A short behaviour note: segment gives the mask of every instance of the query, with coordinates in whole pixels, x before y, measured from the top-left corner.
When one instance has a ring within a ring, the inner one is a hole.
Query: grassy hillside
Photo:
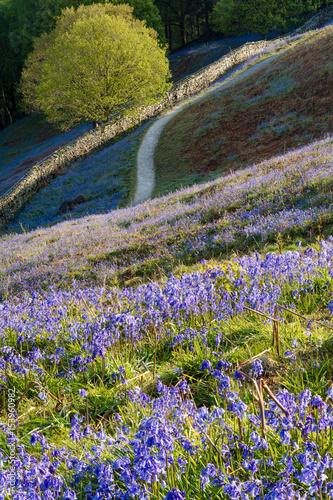
[[[331,138],[313,144],[221,178],[216,181],[192,187],[138,206],[61,223],[51,228],[41,229],[25,234],[3,237],[0,241],[0,288],[3,293],[17,289],[32,291],[53,283],[66,288],[71,286],[72,279],[82,280],[82,285],[110,285],[135,280],[147,280],[168,274],[180,263],[191,265],[205,258],[216,256],[227,256],[235,250],[242,252],[279,250],[300,240],[314,244],[317,236],[328,235],[332,233],[333,171],[333,147]]]
[[[333,131],[333,102],[331,89],[333,84],[332,52],[333,44],[333,33],[332,26],[304,37],[276,59],[266,68],[239,84],[210,96],[199,102],[189,106],[172,120],[163,131],[155,156],[157,179],[155,194],[166,193],[171,188],[176,189],[175,178],[179,186],[201,181],[271,157],[323,137]]]
[[[332,231],[333,142],[330,138],[217,180],[139,206],[58,224],[54,227],[1,238],[0,381],[4,393],[0,437],[2,498],[29,500],[54,498],[88,500],[103,498],[162,500],[263,499],[281,498],[331,499],[332,402],[333,314],[333,246]],[[11,469],[9,459],[13,441],[15,461]],[[8,425],[13,421],[19,423],[14,432]]]
[[[0,500],[290,500],[327,500],[333,497],[333,376],[333,134],[308,143],[220,177],[152,200],[141,205],[64,221],[49,227],[0,236]],[[118,167],[116,181],[125,176],[124,154],[130,160],[143,132],[139,131],[83,164],[87,186],[94,172],[104,173],[106,164]],[[331,124],[329,116],[318,117],[315,105],[329,99],[321,71],[330,79],[330,65],[312,66],[322,86],[315,99],[304,97],[321,123]],[[252,104],[261,99],[263,109],[278,79],[275,60],[270,80],[264,71],[258,80],[258,92],[250,95]],[[57,198],[50,185],[48,198],[38,198],[42,210],[54,211]],[[33,223],[55,223],[33,206]],[[59,192],[65,188],[69,175],[57,179]],[[326,31],[323,35],[320,54],[326,55]],[[294,58],[294,69],[301,77],[300,62]],[[284,65],[279,68],[285,95]],[[100,196],[100,187],[94,179],[92,189]],[[206,109],[209,115],[213,112],[207,97]],[[308,39],[309,54],[315,34]],[[244,89],[255,88],[250,79]],[[296,114],[302,103],[294,101]],[[258,138],[254,141],[261,159]]]
[[[83,125],[68,132],[61,133],[50,125],[45,120],[41,115],[33,114],[19,121],[0,132],[0,195],[8,189],[18,180],[22,177],[29,168],[46,157],[65,144],[87,131],[91,127]]]

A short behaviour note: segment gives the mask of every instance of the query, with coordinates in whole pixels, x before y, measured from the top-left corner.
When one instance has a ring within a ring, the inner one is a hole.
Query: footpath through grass
[[[331,89],[333,85],[333,73],[331,59],[333,43],[333,28],[330,26],[321,30],[304,35],[268,66],[246,80],[208,96],[200,101],[188,106],[165,127],[155,153],[156,180],[155,197],[179,188],[208,180],[296,148],[313,140],[322,138],[333,130],[333,102]]]

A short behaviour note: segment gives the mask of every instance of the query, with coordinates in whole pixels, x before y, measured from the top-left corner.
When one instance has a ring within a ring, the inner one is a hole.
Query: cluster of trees
[[[324,6],[330,4],[333,0],[156,0],[165,28],[165,35],[171,50],[175,49],[198,37],[212,29],[225,36],[242,34],[250,32],[259,33],[265,36],[269,31],[276,29],[284,32],[291,26],[302,21],[302,14],[309,14]]]
[[[299,22],[301,15],[315,12],[319,8],[329,4],[332,0],[218,0],[212,12],[215,29],[225,35],[235,35],[250,32],[261,34],[264,39],[268,32],[275,29],[286,32],[289,27]]]
[[[146,27],[145,23],[133,17],[133,8],[128,5],[100,4],[82,5],[76,9],[68,8],[63,11],[52,31],[43,34],[35,40],[34,49],[28,56],[19,88],[23,96],[23,104],[27,112],[41,110],[50,122],[63,129],[68,129],[84,121],[92,121],[95,126],[106,122],[112,118],[135,112],[142,104],[148,105],[154,101],[169,88],[169,67],[164,48],[160,45],[156,31]]]
[[[333,0],[0,0],[0,128],[3,128],[32,110],[40,109],[53,121],[57,120],[52,110],[67,92],[77,107],[77,98],[80,94],[80,87],[85,81],[86,95],[90,92],[89,81],[99,77],[104,86],[99,92],[103,97],[103,109],[92,109],[91,114],[94,124],[105,120],[107,115],[118,115],[138,106],[140,100],[151,101],[156,94],[165,90],[168,72],[164,54],[166,41],[170,51],[177,48],[213,29],[223,35],[235,35],[251,32],[259,33],[264,37],[272,28],[284,32],[305,13],[310,13],[323,6],[330,4]],[[116,93],[117,84],[123,87],[123,93],[132,92],[132,100],[124,102],[118,94],[111,106],[111,98],[105,96],[109,92]],[[70,126],[70,107],[58,104],[57,114],[63,116],[63,126]],[[75,75],[67,78],[70,68],[87,65]],[[131,79],[135,73],[137,82],[146,88],[147,92],[137,89]],[[61,83],[69,85],[69,78],[73,92],[61,90]],[[128,87],[121,84],[120,71],[125,76]],[[100,63],[100,69],[93,69],[93,61]],[[130,57],[131,63],[127,66],[122,62]],[[100,17],[100,25],[104,30],[98,28],[98,22],[93,19]],[[140,67],[142,75],[146,71],[146,79],[138,74]],[[89,80],[87,71],[96,76]],[[118,32],[117,41],[110,35]],[[60,54],[63,59],[62,65],[57,60]],[[110,44],[102,40],[108,36]],[[106,52],[111,54],[108,64]],[[53,93],[55,86],[60,90]],[[148,76],[153,80],[150,86]],[[139,39],[135,38],[135,30]],[[83,111],[80,116],[84,120]]]
[[[185,44],[209,30],[211,21],[211,13],[214,6],[218,0],[155,0],[161,14],[165,29],[165,35],[171,50]]]

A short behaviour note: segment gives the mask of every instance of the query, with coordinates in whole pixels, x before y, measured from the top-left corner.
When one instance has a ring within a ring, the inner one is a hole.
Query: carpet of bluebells
[[[131,187],[129,180],[135,177],[135,155],[142,136],[145,132],[146,124],[131,134],[99,152],[90,156],[86,159],[70,167],[67,173],[51,180],[47,187],[41,190],[25,204],[22,210],[11,220],[8,230],[21,232],[22,228],[27,231],[43,226],[43,227],[55,224],[63,220],[81,217],[88,214],[97,214],[104,213],[127,203],[130,196]],[[71,212],[60,215],[57,214],[59,207],[64,200],[75,198],[79,195],[84,195],[87,202],[74,208]]]
[[[227,254],[233,249],[247,251],[263,249],[277,241],[284,246],[290,241],[315,241],[316,236],[331,234],[333,211],[332,175],[333,141],[329,138],[208,183],[181,190],[173,194],[147,202],[139,206],[116,210],[106,214],[85,217],[61,223],[51,228],[39,229],[26,234],[4,236],[0,241],[0,294],[5,295],[15,291],[34,291],[52,286],[70,287],[73,279],[80,281],[82,285],[111,285],[136,278],[154,278],[154,274],[163,268],[168,275],[179,261],[189,266],[203,259]]]
[[[231,260],[219,265],[203,264],[201,271],[177,277],[171,276],[163,286],[153,283],[133,289],[74,288],[69,292],[57,291],[9,300],[1,304],[1,383],[3,388],[19,388],[24,398],[32,387],[36,387],[36,396],[24,410],[28,412],[32,405],[44,404],[44,413],[50,411],[50,398],[61,401],[61,393],[77,392],[79,400],[86,401],[87,411],[75,412],[75,402],[67,414],[54,417],[58,425],[63,419],[62,432],[68,432],[71,444],[59,446],[56,438],[46,438],[43,432],[48,426],[36,431],[37,419],[33,420],[28,434],[29,440],[20,439],[20,411],[16,412],[18,429],[14,431],[4,423],[1,427],[2,440],[0,478],[0,498],[27,499],[178,499],[308,499],[333,497],[332,469],[333,389],[328,379],[321,394],[314,394],[306,387],[299,395],[282,388],[272,398],[268,397],[260,414],[253,392],[251,402],[247,380],[257,388],[265,371],[260,359],[254,360],[249,375],[245,375],[236,364],[226,360],[221,326],[242,313],[245,306],[271,314],[289,295],[294,308],[300,295],[313,294],[317,285],[332,287],[333,238],[320,243],[318,250],[307,248],[280,254],[254,255]],[[113,356],[117,345],[138,351],[153,331],[159,343],[167,343],[170,350],[182,348],[182,357],[202,347],[206,356],[199,367],[215,396],[215,404],[209,407],[196,405],[191,392],[191,377],[176,366],[179,378],[177,385],[167,387],[157,376],[153,393],[144,392],[139,385],[129,386],[132,380],[128,365],[118,365]],[[88,424],[88,408],[97,390],[117,391],[119,412],[113,412],[113,426],[107,430]],[[296,358],[298,341],[294,338],[285,354],[293,362]],[[97,378],[99,365],[103,375],[92,384],[87,383],[92,367]],[[332,290],[325,304],[328,314],[333,312]],[[11,444],[15,449],[15,459],[9,461],[8,449]],[[214,333],[213,346],[207,338],[207,329]],[[129,419],[125,404],[133,409]]]
[[[189,188],[139,206],[61,223],[53,227],[1,238],[0,379],[2,398],[0,441],[0,500],[107,499],[163,500],[256,499],[333,499],[332,460],[333,411],[332,364],[333,264],[332,211],[332,138],[327,139],[212,182]],[[147,278],[154,264],[167,270],[169,262],[172,273],[159,282],[150,278],[133,286],[113,286],[122,276],[135,278],[145,271]],[[280,325],[280,356],[272,345],[272,316]],[[242,248],[251,250],[219,261],[211,257]],[[181,273],[174,271],[178,262],[197,265],[191,272]],[[265,244],[278,240],[277,252],[265,252]],[[298,242],[293,249],[282,251],[289,237]],[[282,306],[301,314],[304,319],[286,314]],[[16,404],[12,411],[7,403],[14,393]],[[306,244],[309,231],[315,231],[311,245]]]

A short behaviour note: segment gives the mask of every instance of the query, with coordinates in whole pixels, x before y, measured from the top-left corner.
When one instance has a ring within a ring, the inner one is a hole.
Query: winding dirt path
[[[149,128],[143,139],[137,155],[137,186],[132,206],[134,206],[150,199],[155,185],[154,154],[161,135],[166,124],[176,115],[183,110],[183,108],[204,98],[208,95],[218,91],[222,88],[227,88],[232,86],[236,83],[243,80],[272,62],[279,54],[274,55],[250,67],[239,74],[222,83],[216,85],[209,90],[205,90],[197,96],[188,99],[173,108],[155,120]]]

